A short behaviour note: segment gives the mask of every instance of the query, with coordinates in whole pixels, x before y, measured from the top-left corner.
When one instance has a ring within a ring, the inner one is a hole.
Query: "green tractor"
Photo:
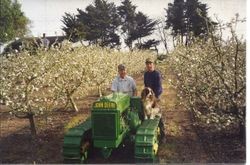
[[[82,123],[68,130],[65,134],[64,138],[63,151],[64,163],[84,163],[88,158],[90,152],[93,148],[100,150],[104,158],[108,158],[113,150],[117,148],[123,143],[125,139],[129,139],[134,145],[134,156],[135,160],[142,161],[148,160],[151,162],[155,162],[158,149],[159,137],[160,132],[158,125],[160,120],[160,116],[153,119],[143,120],[143,114],[142,103],[140,97],[131,97],[122,93],[114,93],[99,99],[93,103],[91,111],[91,116]]]

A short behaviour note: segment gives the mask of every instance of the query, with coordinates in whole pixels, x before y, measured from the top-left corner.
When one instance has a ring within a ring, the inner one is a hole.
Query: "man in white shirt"
[[[133,78],[127,75],[126,68],[123,64],[119,64],[121,65],[118,65],[118,71],[119,75],[115,77],[115,78],[112,83],[111,90],[114,92],[120,92],[125,93],[131,96],[136,96],[137,94],[136,86],[135,82]]]

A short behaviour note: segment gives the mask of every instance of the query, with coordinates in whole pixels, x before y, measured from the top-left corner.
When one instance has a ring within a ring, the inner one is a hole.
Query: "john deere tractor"
[[[64,138],[63,151],[64,163],[83,163],[87,160],[91,150],[94,148],[100,150],[104,158],[108,158],[111,154],[113,150],[119,147],[123,143],[125,139],[130,139],[130,140],[134,146],[134,156],[135,160],[147,160],[152,161],[156,160],[157,150],[158,152],[159,130],[158,125],[160,120],[160,116],[153,119],[143,120],[143,114],[142,103],[140,97],[131,97],[122,93],[113,93],[113,94],[103,97],[93,103],[90,117],[80,124],[68,130],[65,134]]]

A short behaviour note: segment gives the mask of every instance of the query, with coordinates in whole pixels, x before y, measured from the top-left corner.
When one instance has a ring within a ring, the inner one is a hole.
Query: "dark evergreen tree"
[[[142,38],[148,36],[152,34],[155,29],[155,26],[157,23],[158,22],[151,19],[147,16],[141,12],[136,13],[136,6],[132,5],[131,1],[129,0],[124,0],[122,3],[122,5],[118,7],[118,13],[120,14],[122,22],[122,33],[123,33],[125,37],[124,39],[125,43],[129,48],[131,51],[133,47],[132,46],[134,41],[137,41],[137,45],[142,45]]]
[[[118,27],[120,24],[120,20],[116,7],[113,3],[107,3],[107,1],[103,0],[95,0],[95,4],[94,5],[90,5],[86,8],[86,12],[79,9],[78,10],[79,14],[77,16],[79,21],[85,28],[85,40],[87,40],[91,43],[100,45],[101,46],[109,46],[113,48],[114,47],[120,45],[120,39],[118,35],[117,36]]]
[[[184,36],[186,40],[186,44],[190,41],[192,37],[206,37],[208,34],[208,29],[207,25],[216,25],[216,23],[211,21],[211,20],[208,16],[208,9],[206,4],[203,4],[197,0],[174,0],[174,3],[169,3],[168,5],[168,9],[166,9],[167,14],[166,17],[166,28],[172,30],[172,35],[175,36],[180,35],[181,37],[181,43],[183,43]],[[210,23],[207,24],[207,22],[212,22],[212,24]]]
[[[4,42],[9,41],[15,38],[16,37],[22,37],[29,32],[29,30],[28,26],[30,22],[30,20],[23,14],[25,13],[21,11],[21,4],[16,0],[0,0],[0,42]]]
[[[131,32],[132,34],[135,29],[136,20],[135,22],[136,12],[136,6],[131,4],[133,3],[129,0],[124,0],[123,2],[122,0],[122,5],[118,7],[118,12],[121,18],[122,28],[121,26],[122,33],[124,37],[125,44],[131,49],[132,49],[132,45],[133,39],[131,37]]]
[[[84,28],[85,27],[81,24],[79,22],[76,16],[72,14],[66,13],[65,12],[65,17],[64,15],[61,21],[62,21],[64,25],[65,26],[61,29],[65,32],[68,39],[73,42],[76,42],[83,39],[85,35],[85,30],[83,30]]]
[[[198,36],[203,33],[205,33],[205,20],[201,17],[206,17],[207,13],[207,9],[205,4],[201,4],[198,0],[187,0],[186,3],[186,12],[185,14],[187,19],[186,24],[188,32],[190,31],[193,32],[194,36]],[[203,15],[200,15],[202,11]]]
[[[138,49],[153,49],[157,50],[157,46],[159,45],[160,41],[153,39],[151,39],[147,41],[142,43],[137,43],[136,46]]]
[[[183,42],[183,37],[184,37],[186,32],[185,23],[185,14],[184,12],[185,8],[185,4],[184,0],[175,0],[173,4],[171,3],[168,4],[168,9],[166,9],[167,15],[166,23],[166,27],[167,29],[171,28],[173,37],[177,37],[175,36],[179,35],[181,36],[181,42]]]
[[[123,35],[125,43],[132,51],[133,42],[137,40],[137,43],[142,44],[142,38],[151,35],[155,29],[157,22],[151,19],[147,16],[141,12],[136,13],[136,6],[132,5],[131,0],[123,0],[122,5],[117,8],[113,3],[109,3],[104,0],[95,0],[95,4],[87,6],[85,10],[77,9],[78,13],[76,16],[66,13],[62,20],[65,26],[63,28],[67,35],[71,37],[73,41],[82,40],[82,38],[87,41],[91,44],[101,45],[102,47],[107,46],[113,48],[120,45],[120,37],[117,32],[121,29],[120,33]]]
[[[130,37],[135,37],[133,38],[138,39],[138,42],[141,43],[141,40],[143,37],[151,35],[155,29],[155,26],[157,23],[158,22],[151,19],[148,19],[150,18],[141,12],[138,12],[136,15],[135,19],[136,23],[135,28],[133,31],[133,32]]]

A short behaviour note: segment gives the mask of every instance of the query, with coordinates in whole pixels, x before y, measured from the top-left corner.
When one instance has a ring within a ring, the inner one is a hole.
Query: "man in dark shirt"
[[[151,58],[147,58],[145,62],[146,66],[146,72],[144,74],[144,85],[145,87],[149,87],[154,91],[155,95],[159,102],[160,99],[160,95],[162,94],[163,91],[162,86],[161,73],[155,70],[154,62]],[[159,124],[161,139],[160,139],[162,143],[165,143],[166,139],[165,138],[165,132],[164,123],[162,117],[161,118]]]
[[[161,76],[159,72],[155,70],[154,64],[152,59],[148,58],[145,63],[146,63],[146,67],[147,71],[144,74],[144,85],[145,87],[149,87],[154,91],[156,98],[160,99],[159,98],[160,94],[161,96],[162,90]]]

